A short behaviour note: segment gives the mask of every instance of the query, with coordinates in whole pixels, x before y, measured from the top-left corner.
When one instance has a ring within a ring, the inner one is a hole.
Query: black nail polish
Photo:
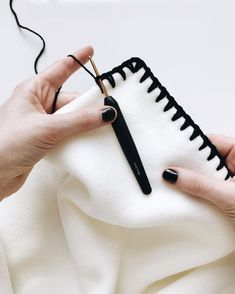
[[[114,109],[115,108],[110,107],[110,108],[103,109],[102,112],[102,117],[103,121],[111,121],[115,118],[116,114],[116,113]]]
[[[178,178],[178,174],[175,170],[171,169],[167,169],[163,172],[162,176],[165,180],[171,183],[175,183],[176,182]]]

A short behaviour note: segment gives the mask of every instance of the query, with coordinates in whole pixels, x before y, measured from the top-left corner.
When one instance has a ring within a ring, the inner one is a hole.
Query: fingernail
[[[166,169],[163,173],[162,175],[163,179],[164,179],[169,182],[171,183],[175,183],[176,182],[178,178],[178,174],[175,170],[171,169]]]
[[[108,108],[106,108],[102,110],[102,118],[104,122],[112,121],[115,117],[116,116],[116,112],[114,108],[110,107]]]

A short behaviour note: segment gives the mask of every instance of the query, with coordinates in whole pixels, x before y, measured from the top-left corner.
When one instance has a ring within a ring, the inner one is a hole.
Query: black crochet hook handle
[[[116,100],[112,96],[107,96],[104,100],[104,104],[111,106],[115,108],[117,112],[117,116],[116,120],[111,124],[125,156],[131,168],[140,187],[143,193],[147,195],[151,193],[152,189],[147,176],[140,157],[137,149],[133,139],[127,125],[123,115],[119,106]]]

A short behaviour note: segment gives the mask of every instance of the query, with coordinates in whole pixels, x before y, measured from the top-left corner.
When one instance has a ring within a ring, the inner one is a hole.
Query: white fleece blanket
[[[0,205],[0,293],[35,294],[67,293],[72,294],[137,294],[142,293],[179,294],[235,294],[235,259],[233,253],[235,246],[235,236],[234,229],[226,217],[216,208],[208,203],[177,191],[163,181],[161,176],[164,169],[172,165],[180,165],[223,180],[227,174],[226,166],[216,170],[221,161],[217,155],[209,161],[207,159],[211,152],[211,146],[198,151],[204,140],[198,135],[193,141],[188,140],[194,131],[193,125],[180,130],[186,119],[182,116],[174,121],[170,120],[177,111],[175,104],[166,112],[162,111],[169,101],[167,97],[155,102],[160,92],[159,87],[147,92],[152,82],[151,77],[147,77],[142,83],[138,82],[146,72],[146,68],[141,67],[134,73],[133,69],[139,63],[132,61],[133,68],[122,67],[126,77],[125,81],[119,72],[112,72],[115,84],[114,89],[107,80],[104,81],[110,93],[119,103],[139,151],[153,190],[149,197],[142,193],[134,177],[119,145],[111,126],[107,126],[75,136],[64,142],[35,167],[23,188]],[[93,104],[103,104],[103,97],[97,85],[86,93],[59,111],[65,112]]]

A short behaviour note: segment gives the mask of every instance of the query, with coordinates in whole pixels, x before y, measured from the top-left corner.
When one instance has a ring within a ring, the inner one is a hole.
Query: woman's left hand
[[[229,180],[225,181],[220,181],[213,178],[208,177],[187,169],[179,167],[171,167],[163,172],[163,178],[170,183],[174,185],[175,188],[187,193],[206,200],[209,201],[215,205],[226,215],[234,222],[235,220],[235,177]],[[216,135],[212,135],[208,137],[217,148],[220,154],[225,158],[227,165],[231,172],[235,173],[235,139],[229,137]]]

